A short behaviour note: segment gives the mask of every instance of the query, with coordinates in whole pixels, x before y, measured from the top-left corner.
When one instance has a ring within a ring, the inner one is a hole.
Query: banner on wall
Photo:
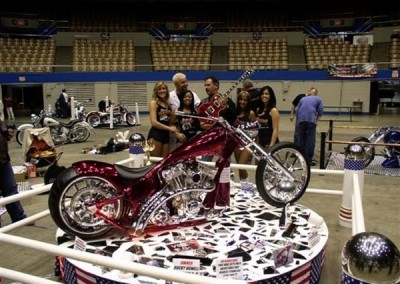
[[[328,74],[330,77],[357,78],[366,77],[364,78],[376,77],[377,73],[377,64],[375,63],[361,63],[357,64],[332,64],[328,66]]]
[[[353,45],[359,45],[363,44],[365,45],[367,44],[372,46],[374,42],[374,38],[373,35],[358,35],[353,37]]]

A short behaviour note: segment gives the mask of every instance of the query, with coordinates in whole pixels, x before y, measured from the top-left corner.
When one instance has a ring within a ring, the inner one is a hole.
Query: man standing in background
[[[8,116],[8,120],[14,120],[15,118],[13,110],[13,99],[11,95],[9,94],[7,94],[4,99],[4,102],[6,110]]]
[[[314,91],[301,99],[297,107],[296,117],[296,121],[295,138],[297,135],[297,145],[302,148],[311,165],[314,166],[318,163],[313,159],[316,142],[316,133],[317,123],[318,119],[322,116],[323,112],[323,102],[321,98],[317,96],[318,90],[315,88],[310,88]]]
[[[59,97],[59,101],[62,112],[62,117],[64,118],[68,118],[70,115],[70,110],[69,97],[67,93],[66,94],[66,89],[63,89],[62,92]]]
[[[291,108],[290,113],[290,120],[292,123],[295,118],[296,109],[299,103],[302,98],[308,95],[316,95],[318,91],[317,90],[316,88],[312,87],[304,94],[300,94],[298,95],[293,99]],[[298,145],[299,145],[298,139],[296,133],[297,125],[297,121],[295,122],[294,139],[294,143]]]

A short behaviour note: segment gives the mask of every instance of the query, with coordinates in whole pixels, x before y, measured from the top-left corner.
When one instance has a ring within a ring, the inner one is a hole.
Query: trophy
[[[143,147],[143,151],[145,152],[147,157],[147,161],[146,161],[145,165],[151,165],[150,158],[150,152],[154,150],[155,148],[155,144],[153,139],[149,139],[148,141],[147,139]]]

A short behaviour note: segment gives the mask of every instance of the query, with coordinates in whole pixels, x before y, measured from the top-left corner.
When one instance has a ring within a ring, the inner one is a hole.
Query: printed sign
[[[217,278],[226,279],[243,279],[243,266],[242,268],[243,262],[242,257],[233,257],[235,258],[217,259],[216,262],[216,272]]]

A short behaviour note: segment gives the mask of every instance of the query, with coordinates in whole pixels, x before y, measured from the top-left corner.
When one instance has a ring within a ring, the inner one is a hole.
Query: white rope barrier
[[[17,222],[13,223],[10,224],[4,227],[0,228],[0,233],[4,233],[10,231],[19,227],[24,226],[31,223],[35,221],[43,218],[49,215],[50,214],[49,210],[44,210],[44,211],[28,217]]]
[[[190,274],[175,270],[170,270],[153,266],[149,266],[145,264],[122,261],[105,256],[76,250],[56,245],[53,245],[38,241],[17,236],[13,236],[1,233],[0,234],[0,241],[14,244],[25,247],[47,252],[56,256],[62,255],[62,256],[90,263],[112,268],[122,271],[135,273],[141,275],[157,278],[159,278],[182,283],[197,283],[202,284],[206,283],[211,284],[246,283],[245,281],[241,281],[229,279],[212,278],[199,275]]]
[[[50,190],[52,184],[47,184],[49,185],[38,186],[37,188],[20,192],[17,194],[3,198],[0,199],[0,206],[2,206],[6,204],[8,204],[15,201],[24,199],[34,195],[39,195],[37,194],[43,193]]]

